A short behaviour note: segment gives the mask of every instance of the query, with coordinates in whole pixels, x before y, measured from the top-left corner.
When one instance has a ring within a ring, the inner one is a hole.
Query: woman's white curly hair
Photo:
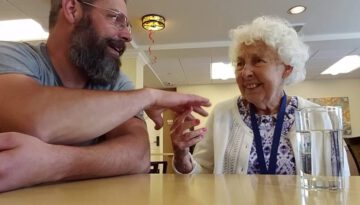
[[[293,72],[285,80],[286,85],[294,84],[302,81],[305,79],[306,73],[305,64],[309,57],[309,50],[307,45],[305,45],[291,25],[285,20],[280,18],[267,16],[262,16],[253,20],[251,24],[237,26],[239,27],[230,31],[230,37],[232,40],[229,51],[229,56],[232,63],[236,65],[239,50],[239,46],[243,44],[250,45],[257,41],[261,40],[268,46],[276,50],[281,61],[285,64],[293,67]]]

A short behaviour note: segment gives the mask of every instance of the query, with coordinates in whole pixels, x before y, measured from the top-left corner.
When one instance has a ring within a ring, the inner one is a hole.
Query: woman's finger
[[[172,138],[177,137],[181,137],[182,139],[182,135],[183,135],[191,128],[200,124],[200,120],[196,119],[194,119],[194,120],[182,122],[182,123],[176,126],[175,127],[174,125],[170,131]]]
[[[201,132],[201,134],[195,136],[186,141],[184,141],[180,143],[179,143],[178,147],[183,150],[188,148],[196,144],[202,140],[204,138],[205,132]]]
[[[181,113],[178,113],[174,119],[174,124],[178,124],[176,125],[180,124],[185,121],[185,119],[189,118],[188,115],[191,115],[192,109],[193,108],[190,108]]]
[[[200,135],[205,135],[207,131],[207,128],[202,128],[198,129],[195,129],[197,130],[186,132],[188,133],[183,134],[182,139],[182,140],[186,142],[187,141],[189,141],[193,139],[194,138],[198,137]]]

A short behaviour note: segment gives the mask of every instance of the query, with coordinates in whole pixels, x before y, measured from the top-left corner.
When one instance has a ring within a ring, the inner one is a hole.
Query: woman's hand
[[[189,129],[200,124],[200,120],[196,119],[191,115],[192,110],[191,108],[176,117],[170,131],[174,153],[174,164],[176,169],[182,173],[188,173],[192,171],[193,167],[191,159],[189,152],[189,148],[197,143],[202,140],[207,130],[206,128],[202,128],[191,131]]]

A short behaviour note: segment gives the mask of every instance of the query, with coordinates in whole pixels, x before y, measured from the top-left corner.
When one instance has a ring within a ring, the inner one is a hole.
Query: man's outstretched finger
[[[199,114],[200,114],[200,115],[205,117],[208,116],[208,112],[205,110],[200,106],[194,106],[193,108],[194,112],[195,112]]]

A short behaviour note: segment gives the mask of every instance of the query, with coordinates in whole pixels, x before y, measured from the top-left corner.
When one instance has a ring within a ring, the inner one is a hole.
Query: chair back
[[[164,173],[164,175],[167,171],[167,161],[152,161],[150,165],[151,165],[150,172],[148,173]],[[162,168],[162,172],[160,172],[161,166]]]
[[[344,138],[344,139],[351,154],[353,158],[356,165],[356,167],[359,174],[360,172],[360,136],[356,136],[358,137]]]

